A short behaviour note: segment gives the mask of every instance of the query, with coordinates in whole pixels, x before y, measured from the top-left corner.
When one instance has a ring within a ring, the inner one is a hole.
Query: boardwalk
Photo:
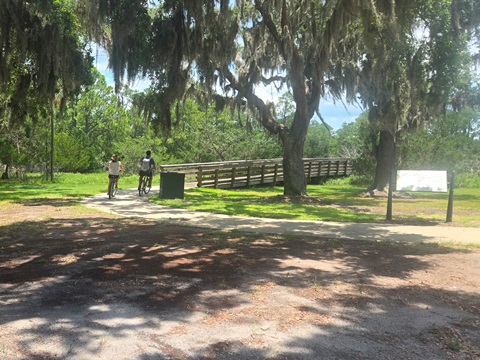
[[[269,185],[271,186],[282,185],[284,176],[282,159],[266,159],[261,160],[247,160],[201,163],[162,165],[160,167],[161,172],[177,172],[185,174],[186,178],[191,181],[196,181],[198,187],[231,188]],[[351,174],[353,169],[350,159],[346,158],[304,158],[304,169],[306,178],[308,183],[319,183],[329,178],[347,176]]]

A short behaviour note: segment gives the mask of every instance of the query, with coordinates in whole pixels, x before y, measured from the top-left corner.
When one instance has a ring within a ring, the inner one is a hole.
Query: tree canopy
[[[360,78],[358,90],[361,100],[369,110],[369,118],[372,129],[379,133],[379,140],[375,145],[375,152],[377,160],[376,175],[371,188],[381,190],[388,184],[390,173],[396,166],[396,143],[401,137],[401,132],[424,127],[438,117],[443,115],[462,89],[469,89],[472,85],[471,69],[472,61],[468,48],[476,27],[471,28],[472,18],[478,11],[478,6],[470,2],[470,13],[465,13],[467,3],[443,0],[441,1],[416,1],[404,2],[397,5],[397,13],[405,16],[397,16],[394,20],[384,17],[359,33],[362,39],[364,57],[359,68]],[[403,31],[397,31],[400,25]]]
[[[451,72],[459,73],[459,55],[465,43],[465,33],[477,28],[478,0],[437,1],[425,0],[398,2],[391,0],[264,1],[260,0],[242,1],[215,0],[193,1],[172,0],[159,2],[156,7],[146,0],[119,1],[115,0],[83,1],[79,2],[92,34],[108,48],[116,82],[120,82],[125,74],[130,79],[138,75],[149,75],[154,84],[152,93],[154,109],[150,112],[156,122],[168,127],[172,124],[171,109],[189,93],[202,93],[216,97],[219,105],[247,106],[270,133],[278,135],[283,144],[285,195],[305,195],[306,189],[302,160],[309,122],[318,110],[321,99],[328,93],[334,97],[346,96],[347,101],[355,101],[358,91],[381,128],[394,138],[398,127],[407,122],[399,120],[408,117],[409,125],[429,117],[424,110],[434,103],[443,103],[453,89]],[[280,89],[290,89],[296,110],[289,125],[277,120],[274,105],[266,102],[257,95],[258,86],[273,85]],[[429,32],[429,41],[420,42],[416,39],[419,29]]]
[[[311,120],[318,111],[320,102],[327,95],[357,102],[357,95],[369,110],[370,126],[380,134],[376,152],[377,160],[384,156],[389,167],[396,161],[390,156],[400,131],[420,126],[451,106],[460,108],[471,85],[466,67],[471,56],[466,52],[469,41],[479,38],[480,0],[416,0],[401,2],[390,0],[273,0],[206,0],[196,1],[174,0],[157,1],[141,0],[47,0],[35,1],[6,0],[0,4],[0,77],[3,86],[0,95],[0,110],[11,123],[24,121],[27,113],[34,121],[39,108],[60,93],[63,106],[68,96],[78,91],[80,84],[92,82],[88,75],[91,59],[85,48],[84,34],[108,49],[117,92],[121,92],[123,79],[131,80],[146,75],[153,81],[150,91],[132,98],[132,103],[155,127],[168,129],[190,110],[187,99],[195,98],[204,109],[209,109],[213,99],[220,110],[229,105],[247,114],[236,119],[251,127],[250,118],[257,118],[264,128],[281,140],[283,148],[285,195],[306,195],[306,185],[302,161],[306,144],[309,155],[319,144],[306,137]],[[268,85],[290,92],[295,106],[286,118],[287,108],[270,103],[259,96],[259,88]],[[85,132],[95,134],[91,127],[94,115],[85,110],[82,114],[86,122]],[[315,121],[312,126],[315,132],[328,139]]]
[[[120,81],[126,69],[128,78],[147,73],[153,80],[157,107],[157,119],[167,125],[171,125],[170,108],[190,91],[206,90],[209,95],[216,86],[223,88],[222,101],[240,106],[246,103],[250,110],[255,112],[263,126],[283,141],[285,195],[306,195],[306,186],[302,161],[304,144],[310,120],[318,109],[320,100],[328,90],[337,97],[345,91],[350,98],[354,96],[353,87],[346,85],[344,74],[355,68],[350,66],[351,50],[349,23],[355,16],[373,17],[378,10],[374,2],[342,1],[212,1],[162,1],[155,9],[149,8],[149,2],[140,0],[128,1],[100,0],[95,2],[83,1],[80,7],[85,15],[89,15],[89,27],[98,40],[105,39],[101,24],[108,24],[110,31],[110,42],[105,43],[109,51],[116,82]],[[255,90],[261,84],[275,84],[279,89],[285,86],[291,89],[296,106],[292,122],[288,127],[276,120],[274,108],[257,96]]]
[[[82,41],[80,24],[73,12],[73,1],[65,1],[43,0],[35,1],[5,0],[0,3],[0,118],[8,119],[10,124],[22,123],[28,115],[34,119],[38,117],[38,112],[43,111],[46,104],[51,103],[56,95],[61,99],[62,108],[68,96],[78,91],[81,85],[88,84],[91,80],[90,75],[93,59],[85,49],[85,42]]]

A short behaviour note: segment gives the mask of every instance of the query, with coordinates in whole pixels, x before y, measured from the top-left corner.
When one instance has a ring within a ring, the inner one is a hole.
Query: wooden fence
[[[187,181],[191,182],[196,181],[198,187],[230,188],[241,187],[246,187],[258,185],[269,185],[274,186],[283,184],[283,170],[282,159],[273,159],[269,160],[230,161],[220,162],[161,165],[160,172],[175,172],[184,173]],[[304,158],[305,175],[308,183],[320,183],[328,178],[346,176],[352,174],[352,166],[349,158]]]

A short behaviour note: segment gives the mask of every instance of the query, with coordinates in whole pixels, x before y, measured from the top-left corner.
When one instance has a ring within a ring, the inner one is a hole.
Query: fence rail
[[[221,162],[199,163],[182,164],[160,165],[160,172],[179,172],[185,174],[187,181],[197,181],[197,187],[229,188],[242,187],[246,187],[258,185],[269,185],[274,186],[283,184],[283,170],[282,159],[272,159],[268,160],[229,161]],[[352,174],[352,166],[349,158],[304,158],[305,175],[308,183],[319,183],[328,178],[346,176]]]

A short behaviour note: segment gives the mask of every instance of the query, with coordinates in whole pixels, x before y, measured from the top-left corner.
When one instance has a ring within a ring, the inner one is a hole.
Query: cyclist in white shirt
[[[124,168],[122,164],[118,159],[118,157],[116,154],[112,154],[112,156],[107,166],[109,173],[109,179],[107,195],[109,195],[110,186],[111,186],[112,179],[119,179],[119,172],[120,170],[124,171]]]

